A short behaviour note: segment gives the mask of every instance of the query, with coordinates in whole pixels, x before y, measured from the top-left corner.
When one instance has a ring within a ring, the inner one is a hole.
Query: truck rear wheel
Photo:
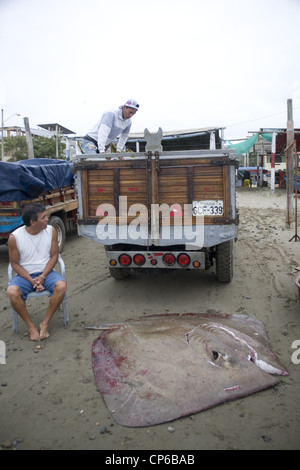
[[[61,218],[57,216],[52,216],[49,221],[49,225],[52,225],[57,230],[58,236],[58,240],[59,252],[60,254],[63,250],[66,240],[66,230],[63,222]]]
[[[233,239],[228,241],[217,245],[216,250],[216,269],[217,277],[220,282],[231,282],[233,275]]]
[[[110,268],[109,266],[109,269],[111,276],[118,280],[122,280],[126,278],[130,275],[128,270],[127,269],[119,268]]]

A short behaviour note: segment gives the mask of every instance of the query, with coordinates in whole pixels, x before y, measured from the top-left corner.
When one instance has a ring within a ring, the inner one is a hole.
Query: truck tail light
[[[180,265],[183,266],[188,266],[190,263],[190,257],[186,254],[183,253],[179,255],[178,256],[177,260]]]
[[[120,254],[119,261],[122,266],[129,266],[131,263],[131,258],[130,256],[126,254],[122,254],[121,256]]]
[[[176,260],[174,255],[170,253],[168,253],[163,256],[163,261],[167,266],[171,266],[174,265]]]
[[[141,254],[136,254],[135,256],[134,254],[133,260],[136,265],[140,266],[144,265],[146,261],[145,257]]]

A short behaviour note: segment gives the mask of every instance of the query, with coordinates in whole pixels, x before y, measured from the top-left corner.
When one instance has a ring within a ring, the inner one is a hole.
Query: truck
[[[231,282],[233,275],[233,255],[234,243],[237,239],[239,218],[236,203],[236,190],[235,186],[238,163],[234,150],[221,148],[217,149],[165,150],[162,145],[163,132],[161,128],[153,135],[145,128],[144,135],[146,142],[145,151],[120,154],[78,154],[74,163],[74,171],[77,176],[78,198],[78,211],[77,230],[79,234],[105,246],[108,269],[115,279],[123,279],[136,272],[152,272],[159,269],[180,270],[207,270],[215,266],[217,279],[221,282]]]
[[[76,191],[75,176],[73,172],[73,163],[61,160],[57,160],[44,158],[38,159],[29,159],[16,162],[0,162],[0,244],[6,244],[11,233],[17,228],[23,225],[22,216],[22,212],[26,204],[34,202],[39,202],[43,204],[49,218],[49,224],[55,227],[58,233],[58,241],[60,254],[62,252],[66,241],[66,233],[72,231],[76,232],[77,224],[77,219],[78,201]]]

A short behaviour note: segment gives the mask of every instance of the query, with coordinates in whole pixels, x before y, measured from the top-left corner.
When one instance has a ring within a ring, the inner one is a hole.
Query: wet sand
[[[220,284],[216,279],[214,268],[206,272],[175,272],[151,276],[135,275],[123,281],[114,280],[107,269],[104,250],[101,245],[73,234],[68,236],[67,244],[62,255],[66,265],[70,325],[64,329],[62,312],[58,311],[50,322],[50,339],[35,343],[29,340],[24,323],[19,319],[19,334],[14,334],[11,327],[10,305],[5,295],[8,255],[6,246],[0,246],[0,339],[6,343],[6,364],[0,364],[0,448],[5,449],[26,449],[115,450],[184,450],[265,449],[300,449],[300,364],[294,363],[293,358],[300,359],[292,345],[294,341],[300,340],[300,308],[297,289],[294,282],[300,268],[300,242],[289,241],[295,234],[294,226],[289,230],[285,228],[286,191],[277,189],[273,194],[269,188],[237,188],[237,198],[240,216],[239,237],[234,248],[234,278],[230,284]],[[91,346],[99,331],[85,329],[87,325],[123,320],[147,314],[197,312],[208,312],[250,314],[263,322],[273,350],[290,375],[282,378],[278,386],[229,403],[225,403],[197,414],[147,428],[126,428],[117,424],[107,409],[95,384],[91,361]],[[32,299],[29,310],[38,325],[43,317],[48,299],[44,297],[40,300]]]

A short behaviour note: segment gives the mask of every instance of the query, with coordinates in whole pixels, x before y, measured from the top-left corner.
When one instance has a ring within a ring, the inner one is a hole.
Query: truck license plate
[[[201,215],[214,216],[219,215],[223,215],[223,200],[205,200],[203,201],[193,201],[193,214],[194,216]]]

